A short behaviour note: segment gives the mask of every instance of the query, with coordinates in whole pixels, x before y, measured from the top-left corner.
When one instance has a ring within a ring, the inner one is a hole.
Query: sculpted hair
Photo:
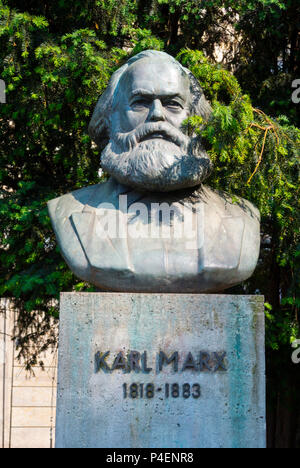
[[[120,68],[112,75],[107,87],[99,99],[95,108],[89,127],[89,135],[99,146],[103,140],[109,136],[110,120],[114,97],[117,92],[122,76],[126,72],[130,65],[139,60],[145,58],[160,57],[176,66],[184,73],[188,76],[190,83],[190,90],[192,98],[191,109],[191,115],[199,115],[205,119],[208,119],[211,114],[211,108],[203,93],[199,83],[193,74],[188,69],[184,67],[175,59],[171,56],[163,52],[151,50],[146,50],[136,55],[128,60],[127,63]]]

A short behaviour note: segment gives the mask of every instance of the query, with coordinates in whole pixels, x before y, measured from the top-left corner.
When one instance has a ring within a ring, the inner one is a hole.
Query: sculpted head
[[[127,63],[113,74],[107,88],[98,101],[89,128],[90,136],[99,145],[105,136],[109,136],[109,142],[102,154],[101,160],[102,168],[121,183],[142,191],[170,191],[198,185],[211,171],[211,163],[198,137],[189,137],[183,132],[182,123],[188,116],[199,115],[206,119],[209,117],[211,110],[196,79],[189,70],[183,67],[172,57],[165,53],[156,51],[144,51],[130,59]]]

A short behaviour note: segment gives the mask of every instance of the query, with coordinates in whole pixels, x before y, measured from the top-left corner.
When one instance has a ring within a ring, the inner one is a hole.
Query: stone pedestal
[[[265,447],[265,366],[264,343],[264,309],[262,296],[174,294],[90,293],[62,293],[61,298],[61,313],[59,347],[59,366],[56,435],[56,447],[148,448],[255,447]]]

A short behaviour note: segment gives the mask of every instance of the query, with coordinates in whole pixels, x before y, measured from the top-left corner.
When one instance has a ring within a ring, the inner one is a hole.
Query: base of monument
[[[187,294],[79,293],[61,293],[58,387],[56,428],[56,447],[63,448],[226,448],[264,448],[266,443],[265,406],[264,306],[262,296],[244,296]]]

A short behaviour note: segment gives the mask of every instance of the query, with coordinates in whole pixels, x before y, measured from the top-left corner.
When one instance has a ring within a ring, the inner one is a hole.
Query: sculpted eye
[[[131,107],[134,108],[138,108],[147,107],[149,106],[149,102],[148,100],[143,98],[138,98],[140,99],[137,99],[131,103]]]
[[[165,102],[165,106],[171,109],[175,109],[178,110],[183,109],[183,107],[179,102],[174,100],[170,100],[170,101]]]

